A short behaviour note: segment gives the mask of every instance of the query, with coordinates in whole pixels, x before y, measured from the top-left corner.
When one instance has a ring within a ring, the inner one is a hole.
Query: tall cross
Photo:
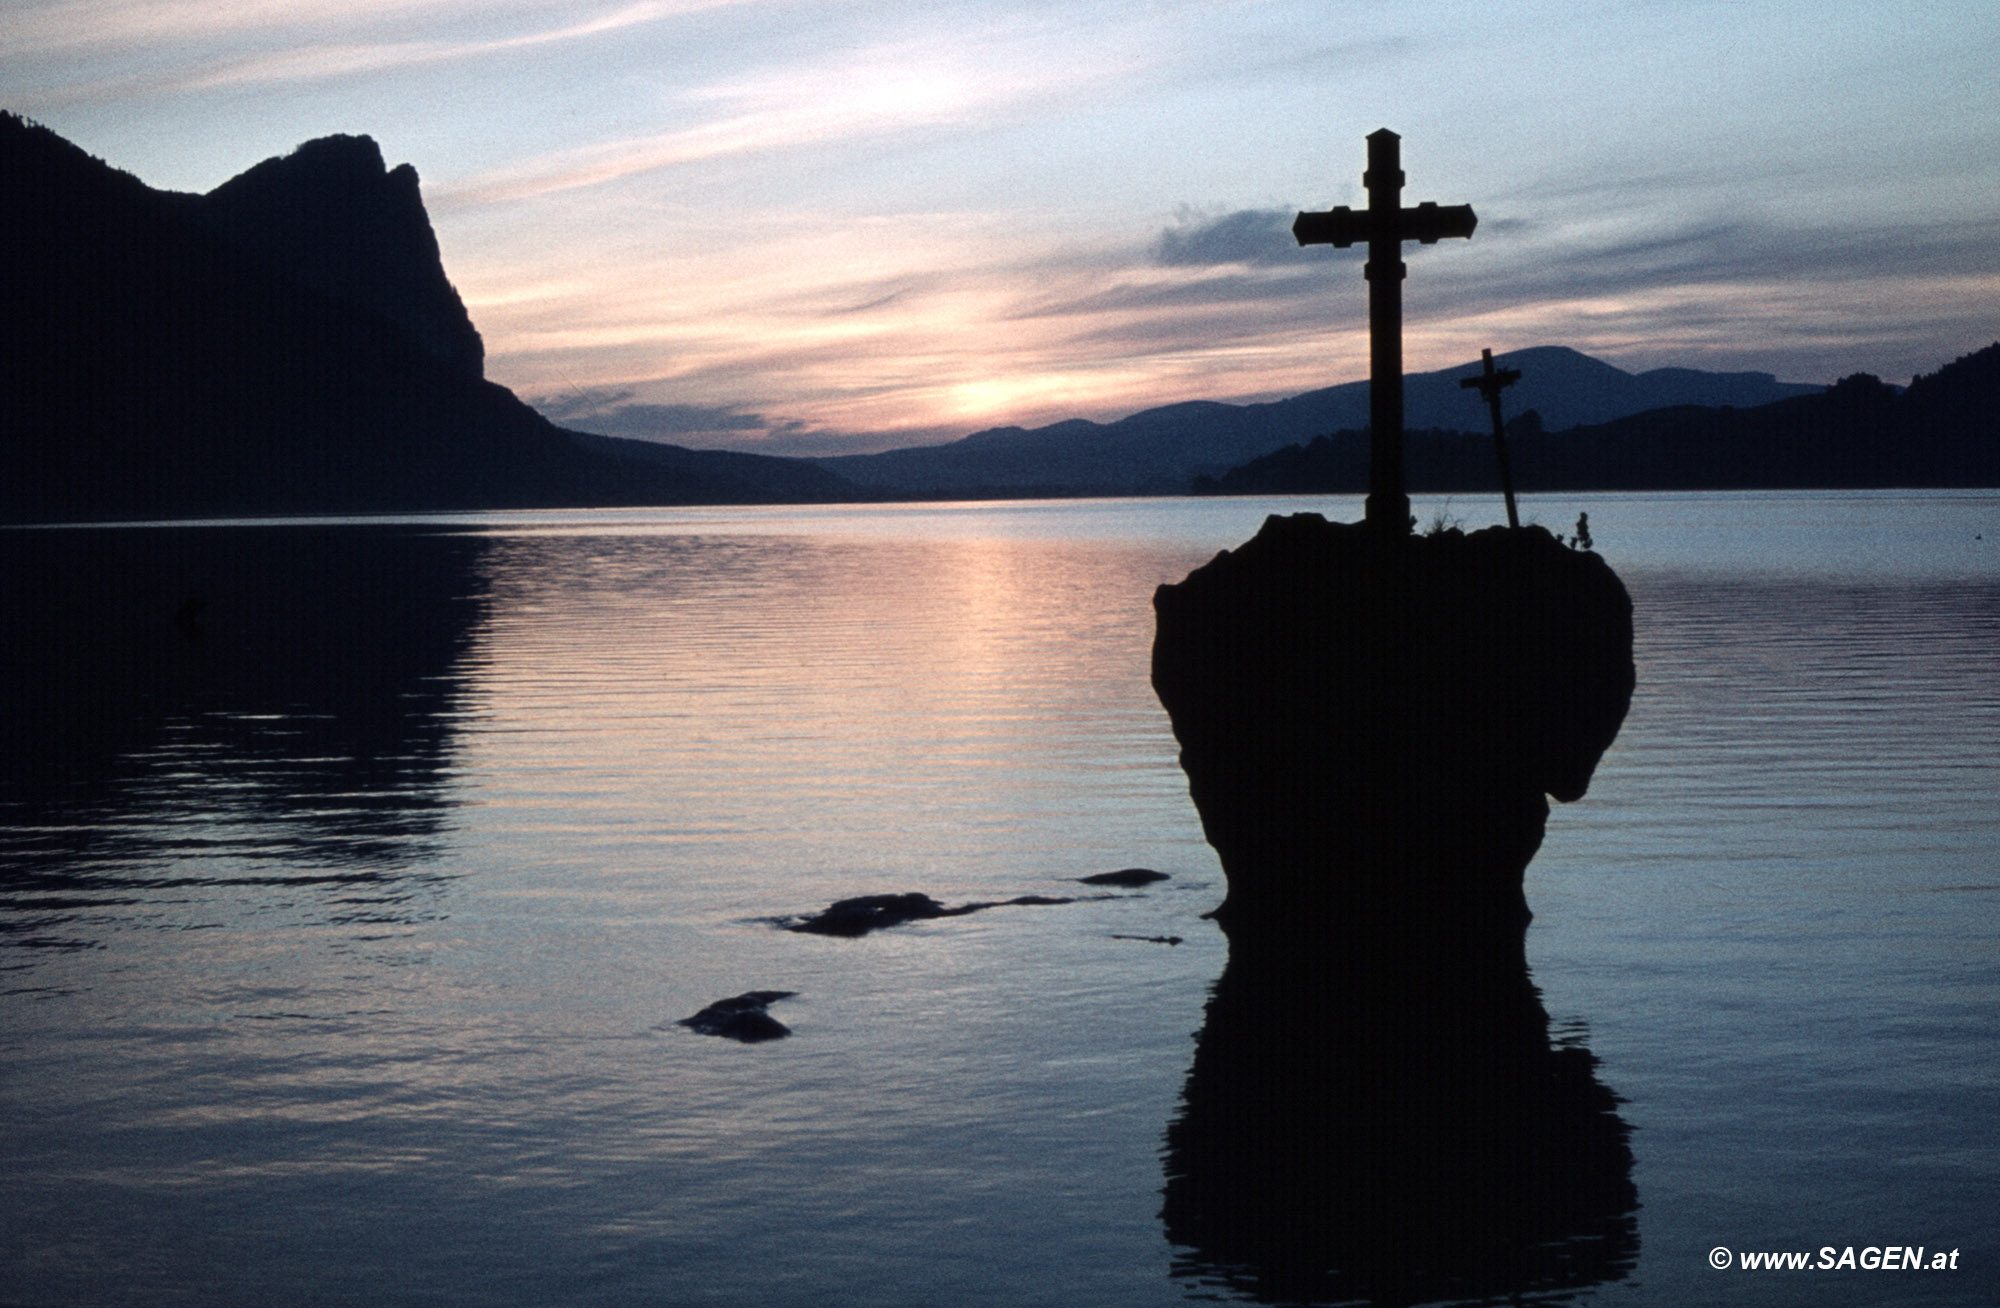
[[[1342,248],[1367,243],[1371,350],[1370,400],[1371,418],[1370,486],[1365,519],[1376,528],[1402,535],[1410,531],[1409,505],[1403,470],[1404,419],[1401,334],[1401,282],[1408,272],[1401,259],[1401,243],[1412,239],[1430,245],[1445,237],[1471,238],[1477,220],[1470,205],[1442,206],[1427,201],[1411,209],[1400,206],[1405,178],[1400,166],[1400,137],[1385,127],[1367,137],[1368,165],[1363,180],[1370,201],[1360,214],[1343,205],[1325,213],[1299,213],[1292,230],[1298,245],[1329,244]]]

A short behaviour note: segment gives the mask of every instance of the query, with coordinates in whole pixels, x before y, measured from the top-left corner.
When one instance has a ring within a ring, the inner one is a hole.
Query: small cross
[[[1518,529],[1519,524],[1500,408],[1500,392],[1523,376],[1517,368],[1495,369],[1491,348],[1482,349],[1483,373],[1460,381],[1461,388],[1478,389],[1487,401],[1491,418],[1496,452],[1510,528]]]
[[[1445,237],[1471,238],[1477,220],[1470,205],[1442,206],[1427,201],[1413,208],[1402,208],[1400,197],[1405,178],[1400,166],[1400,136],[1384,127],[1368,137],[1368,167],[1363,180],[1369,196],[1367,210],[1358,213],[1343,205],[1325,213],[1299,213],[1292,230],[1298,245],[1329,244],[1343,248],[1366,241],[1369,253],[1364,272],[1370,284],[1371,406],[1370,488],[1366,511],[1367,522],[1400,535],[1410,531],[1409,504],[1403,471],[1403,408],[1400,283],[1408,272],[1399,254],[1402,241],[1413,240],[1430,245]]]

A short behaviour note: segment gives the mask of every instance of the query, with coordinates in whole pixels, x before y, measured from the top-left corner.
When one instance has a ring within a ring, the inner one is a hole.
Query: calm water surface
[[[0,1304],[1159,1304],[1254,1295],[1167,1242],[1161,1153],[1227,946],[1202,916],[1223,891],[1147,680],[1152,590],[1249,536],[1268,511],[1358,515],[1352,502],[1211,500],[594,513],[6,533],[0,859]],[[1590,1047],[1633,1135],[1637,1256],[1572,1296],[1584,1303],[1994,1303],[2000,1282],[2000,495],[1615,496],[1528,504],[1529,516],[1566,529],[1580,509],[1636,600],[1640,684],[1630,717],[1585,800],[1558,810],[1528,878],[1532,975],[1561,1037]],[[872,891],[921,891],[945,902],[1096,894],[1074,878],[1138,864],[1172,874],[1146,891],[987,911],[842,941],[779,931],[767,920]],[[1709,1250],[1958,1249],[1956,1272],[1712,1271]],[[710,1001],[756,988],[798,992],[772,1009],[794,1036],[746,1047],[674,1025]],[[1417,511],[1486,519],[1491,508],[1459,502]]]

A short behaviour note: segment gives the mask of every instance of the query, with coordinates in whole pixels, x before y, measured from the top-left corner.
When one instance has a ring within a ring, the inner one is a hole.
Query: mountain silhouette
[[[412,168],[388,170],[368,137],[328,137],[252,168],[204,196],[155,191],[38,125],[0,114],[0,242],[8,251],[0,281],[9,310],[0,334],[0,382],[11,403],[0,447],[0,521],[38,521],[854,498],[841,478],[798,460],[668,447],[566,433],[481,374],[481,341],[443,269]]]
[[[1516,485],[1520,491],[1971,487],[2000,486],[2000,344],[1994,344],[1915,380],[1901,392],[1869,374],[1854,374],[1827,388],[1751,408],[1677,405],[1554,432],[1538,410],[1507,395],[1516,418],[1507,428]],[[1225,494],[1358,493],[1367,485],[1367,435],[1351,428],[1266,455],[1194,487],[1199,491]],[[1410,486],[1429,492],[1498,491],[1490,438],[1435,429],[1411,432],[1405,439]]]
[[[818,463],[862,485],[891,493],[981,494],[1183,494],[1196,476],[1217,476],[1250,460],[1324,433],[1367,426],[1370,386],[1364,379],[1273,402],[1241,405],[1196,401],[1148,409],[1109,424],[1072,420],[1034,429],[998,427],[943,445],[823,458]],[[1521,369],[1524,380],[1508,394],[1509,410],[1537,409],[1550,429],[1595,423],[1666,406],[1691,405],[1748,407],[1822,391],[1824,387],[1780,382],[1766,372],[1715,373],[1676,368],[1632,374],[1567,347],[1542,346],[1496,356],[1496,364]],[[1405,378],[1406,421],[1411,428],[1481,429],[1484,407],[1457,383],[1482,369],[1478,361]]]
[[[388,171],[376,143],[366,136],[335,135],[304,143],[288,156],[266,160],[209,192],[200,208],[217,228],[293,278],[337,302],[361,306],[396,324],[427,352],[474,378],[483,376],[483,343],[442,265],[439,247],[422,203],[417,172],[408,163]]]

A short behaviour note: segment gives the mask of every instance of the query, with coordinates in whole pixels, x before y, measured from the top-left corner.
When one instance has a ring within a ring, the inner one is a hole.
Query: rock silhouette
[[[1230,882],[1215,916],[1233,941],[1295,949],[1333,937],[1377,955],[1413,948],[1440,956],[1467,949],[1517,956],[1528,915],[1521,878],[1542,837],[1549,797],[1578,799],[1622,721],[1634,684],[1630,598],[1601,557],[1568,549],[1539,527],[1408,537],[1303,514],[1268,519],[1254,539],[1157,592],[1152,681],[1171,718],[1194,803]]]
[[[782,920],[785,929],[797,932],[851,938],[914,921],[961,916],[995,907],[1057,905],[1075,902],[1072,898],[1026,895],[1003,901],[975,902],[949,907],[922,893],[908,892],[859,896],[835,902],[826,909],[797,920]]]
[[[1170,879],[1168,874],[1145,868],[1127,868],[1109,872],[1087,875],[1076,879],[1080,882],[1087,885],[1133,888]]]
[[[796,992],[776,990],[758,990],[711,1003],[692,1016],[678,1021],[677,1025],[686,1026],[699,1033],[732,1039],[745,1043],[755,1043],[784,1037],[790,1034],[790,1029],[769,1014],[768,1007],[772,1003],[795,996]]]

